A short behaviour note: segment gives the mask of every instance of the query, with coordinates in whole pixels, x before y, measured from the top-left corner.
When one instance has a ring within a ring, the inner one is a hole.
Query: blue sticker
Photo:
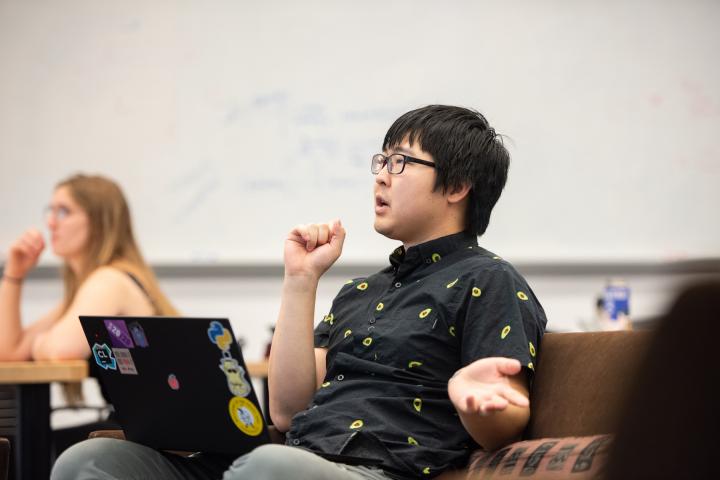
[[[116,360],[113,356],[112,352],[110,348],[107,344],[102,344],[102,345],[95,343],[92,348],[93,355],[96,362],[100,367],[107,370],[108,369],[117,370],[117,364]]]
[[[220,322],[216,321],[212,321],[208,330],[208,334],[210,341],[218,346],[223,352],[227,352],[229,348],[232,341],[232,336],[230,331],[223,326]]]
[[[128,328],[133,339],[138,347],[147,347],[149,346],[144,330],[138,322],[133,322],[128,325]]]

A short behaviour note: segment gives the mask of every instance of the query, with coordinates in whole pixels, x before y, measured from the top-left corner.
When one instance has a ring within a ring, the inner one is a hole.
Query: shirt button
[[[345,378],[343,374],[339,374],[336,378],[339,382],[340,381],[344,380],[344,378]]]
[[[393,285],[397,288],[399,288],[403,285],[402,284],[401,282],[397,282]]]
[[[298,446],[300,444],[300,440],[298,439],[293,439],[292,442],[293,445]]]
[[[376,319],[372,317],[369,319],[369,323],[371,324],[374,324],[376,321]]]

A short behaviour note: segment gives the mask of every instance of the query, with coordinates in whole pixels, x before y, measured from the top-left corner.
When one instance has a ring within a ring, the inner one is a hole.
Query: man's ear
[[[468,197],[469,193],[472,188],[470,184],[463,184],[463,185],[449,189],[446,198],[449,203],[457,203],[461,202]]]

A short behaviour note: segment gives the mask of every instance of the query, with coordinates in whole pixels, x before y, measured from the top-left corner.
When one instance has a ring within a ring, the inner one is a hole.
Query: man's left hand
[[[521,365],[518,360],[500,357],[488,357],[476,361],[458,370],[448,383],[448,391],[450,399],[458,412],[468,414],[476,413],[482,415],[486,415],[492,412],[503,410],[511,404],[521,407],[529,407],[529,399],[524,395],[511,386],[509,377],[516,375],[521,371]]]

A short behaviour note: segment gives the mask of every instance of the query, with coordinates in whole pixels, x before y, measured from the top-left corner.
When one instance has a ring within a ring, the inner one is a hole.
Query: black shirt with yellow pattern
[[[546,321],[544,311],[524,279],[509,263],[478,246],[476,236],[463,232],[430,241],[405,250],[401,246],[392,253],[389,267],[369,277],[347,281],[333,302],[332,308],[315,330],[315,347],[328,349],[326,361],[327,375],[308,408],[294,416],[286,443],[326,454],[377,459],[387,472],[412,477],[432,477],[451,467],[464,466],[470,453],[477,446],[462,425],[447,393],[447,381],[458,369],[480,358],[498,356],[519,359],[531,382]]]

